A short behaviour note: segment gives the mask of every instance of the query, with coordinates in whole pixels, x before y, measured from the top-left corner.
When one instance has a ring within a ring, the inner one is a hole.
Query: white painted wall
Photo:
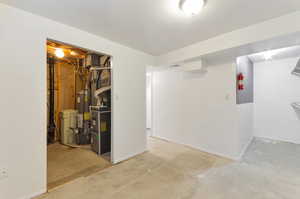
[[[154,72],[153,77],[153,132],[154,136],[191,146],[198,149],[235,159],[239,158],[242,148],[240,141],[239,131],[238,120],[238,110],[236,104],[236,64],[233,63],[207,67],[208,72],[205,74],[201,74],[182,72],[173,69],[165,71]]]
[[[151,129],[152,125],[152,72],[147,72],[146,81],[147,81],[146,84],[146,109],[147,117],[146,115],[147,120],[146,121],[146,125],[147,129]]]
[[[0,74],[0,89],[2,93],[0,108],[1,112],[0,119],[1,123],[0,128],[1,135],[0,144],[0,167],[8,168],[8,178],[0,180],[0,199],[26,199],[46,191],[46,50],[45,46],[46,38],[49,38],[112,55],[114,71],[113,82],[113,161],[118,162],[140,153],[146,150],[146,134],[140,132],[145,132],[146,126],[145,66],[153,64],[153,57],[88,33],[8,6],[0,3],[0,57],[1,61]]]
[[[242,90],[237,90],[237,101],[238,123],[238,129],[239,151],[241,151],[240,158],[242,158],[242,156],[251,142],[253,138],[254,131],[253,126],[254,114],[253,116],[254,106],[253,102],[254,98],[254,89],[253,64],[251,60],[247,56],[237,57],[237,67],[236,76],[241,72],[244,76],[244,81],[243,79],[244,89]]]
[[[254,104],[252,103],[248,103],[244,104],[238,104],[237,106],[238,118],[237,123],[238,121],[238,144],[239,148],[238,151],[240,151],[240,157],[238,158],[242,158],[242,156],[251,142],[254,136]]]
[[[300,120],[291,105],[292,102],[300,101],[300,77],[291,75],[291,72],[294,68],[299,58],[291,58],[285,59],[255,63],[254,64],[254,100],[255,104],[254,109],[254,124],[255,136],[268,138],[278,140],[287,141],[300,144]]]

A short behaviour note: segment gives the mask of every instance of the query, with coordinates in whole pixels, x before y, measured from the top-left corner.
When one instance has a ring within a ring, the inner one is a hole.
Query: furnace
[[[110,56],[50,40],[47,43],[47,83],[48,91],[47,95],[48,121],[47,139],[48,145],[48,187],[51,188],[78,177],[85,175],[93,170],[98,171],[110,165],[111,137],[111,87],[111,77],[112,73],[111,60]],[[68,171],[70,175],[62,175],[58,173]],[[74,157],[79,158],[73,163]],[[60,178],[54,178],[51,176],[60,176]],[[76,166],[71,164],[77,164]]]

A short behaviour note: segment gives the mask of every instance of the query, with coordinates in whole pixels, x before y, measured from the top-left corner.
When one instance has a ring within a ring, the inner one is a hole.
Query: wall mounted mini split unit
[[[202,60],[197,61],[184,63],[182,69],[187,72],[200,71],[204,70],[203,69],[203,65]]]
[[[172,66],[170,67],[175,68],[181,71],[188,72],[202,72],[206,71],[205,66],[204,68],[202,60],[197,60],[199,61],[185,62],[181,63],[172,65]]]

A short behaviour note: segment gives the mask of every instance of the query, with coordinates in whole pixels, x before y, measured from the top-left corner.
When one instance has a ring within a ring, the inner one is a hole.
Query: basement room
[[[2,93],[0,101],[1,118],[0,161],[0,199],[300,199],[300,97],[300,22],[300,0],[254,0],[250,1],[236,0],[170,0],[150,1],[132,0],[86,1],[76,0],[44,1],[32,0],[0,0],[0,86]]]

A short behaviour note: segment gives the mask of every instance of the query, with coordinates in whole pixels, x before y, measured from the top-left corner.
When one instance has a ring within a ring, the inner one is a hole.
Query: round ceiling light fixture
[[[179,8],[180,6],[180,8],[184,13],[188,15],[192,15],[192,16],[197,14],[200,13],[203,8],[205,4],[205,0],[181,0],[180,3]]]
[[[59,58],[63,58],[64,56],[64,52],[61,48],[57,48],[55,51],[55,55]]]

